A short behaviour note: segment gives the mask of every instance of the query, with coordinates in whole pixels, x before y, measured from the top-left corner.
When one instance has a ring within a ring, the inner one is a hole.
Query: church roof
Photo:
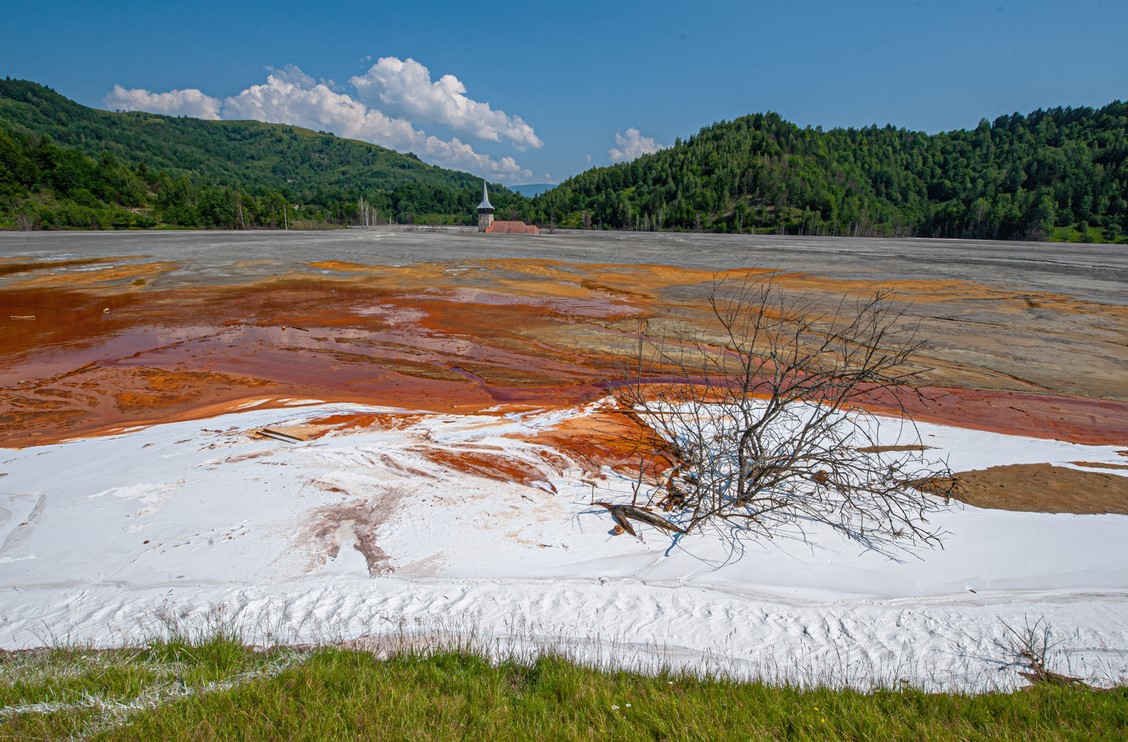
[[[521,221],[494,221],[486,230],[487,233],[524,234],[540,234],[538,226],[532,225],[528,225]]]
[[[488,210],[492,211],[495,209],[489,201],[486,181],[483,179],[483,198],[478,207],[478,211]]]

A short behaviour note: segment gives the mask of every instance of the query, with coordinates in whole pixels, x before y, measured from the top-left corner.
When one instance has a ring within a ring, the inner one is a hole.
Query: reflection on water
[[[0,291],[0,360],[5,367],[14,360],[32,353],[51,352],[63,347],[78,345],[88,345],[127,326],[127,321],[122,319],[120,312],[137,302],[134,295],[94,295],[86,293],[53,289],[17,290]]]

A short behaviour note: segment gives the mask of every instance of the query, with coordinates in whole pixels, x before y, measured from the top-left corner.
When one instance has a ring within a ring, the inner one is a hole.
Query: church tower
[[[477,208],[478,216],[478,231],[482,232],[486,232],[493,223],[494,208],[488,198],[488,194],[486,182],[483,178],[483,199]]]

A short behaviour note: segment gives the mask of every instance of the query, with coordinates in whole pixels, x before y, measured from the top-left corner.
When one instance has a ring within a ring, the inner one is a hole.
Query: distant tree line
[[[482,181],[476,176],[426,165],[415,156],[300,128],[249,121],[205,121],[140,113],[113,113],[83,107],[34,82],[0,79],[0,227],[33,229],[70,228],[149,228],[163,225],[194,228],[268,228],[301,225],[340,225],[401,223],[474,225]],[[527,199],[491,183],[491,197],[501,213],[512,214]]]
[[[1116,102],[1102,108],[1058,108],[983,120],[975,129],[930,135],[887,126],[850,129],[801,128],[770,112],[718,123],[667,149],[624,164],[585,171],[531,201],[494,183],[489,191],[499,219],[520,219],[549,227],[835,235],[1128,241],[1128,104]],[[479,177],[428,165],[411,155],[296,127],[248,121],[209,121],[136,112],[114,113],[84,107],[34,82],[0,79],[0,228],[143,228],[161,226],[229,228],[400,223],[473,225],[482,187]]]
[[[1128,228],[1128,104],[1116,102],[1102,108],[1058,108],[983,120],[975,129],[930,135],[891,127],[854,129],[799,128],[773,113],[753,115],[703,128],[697,135],[666,150],[626,163],[583,172],[535,199],[530,209],[534,219],[567,227],[645,230],[695,230],[823,235],[920,236],[1029,240],[1042,239],[1125,241]]]

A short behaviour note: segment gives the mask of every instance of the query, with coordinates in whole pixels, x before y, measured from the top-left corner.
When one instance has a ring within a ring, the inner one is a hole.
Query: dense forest
[[[35,82],[0,79],[0,227],[31,229],[48,228],[117,228],[170,226],[228,228],[277,227],[292,225],[383,223],[473,223],[482,191],[479,177],[427,165],[412,155],[297,127],[246,121],[209,121],[136,112],[116,113],[84,107]],[[515,214],[528,200],[492,183],[491,197],[501,214]]]
[[[623,164],[589,170],[530,200],[495,183],[490,192],[500,218],[516,218],[550,227],[873,236],[927,236],[1001,239],[1128,242],[1128,104],[1116,102],[1102,108],[1058,108],[983,120],[975,129],[930,135],[887,126],[850,129],[801,128],[770,112],[715,124],[668,149]],[[161,226],[238,228],[380,223],[472,224],[482,185],[477,177],[424,164],[416,156],[297,127],[246,121],[209,121],[136,112],[116,113],[84,107],[35,82],[0,80],[0,228],[143,228]]]
[[[1101,108],[1059,108],[984,120],[974,130],[927,134],[892,128],[837,129],[801,128],[773,114],[753,115],[707,127],[686,141],[629,163],[589,170],[534,199],[534,218],[560,226],[647,230],[697,230],[825,235],[920,236],[1032,240],[1128,241],[1128,104],[1117,102]]]

